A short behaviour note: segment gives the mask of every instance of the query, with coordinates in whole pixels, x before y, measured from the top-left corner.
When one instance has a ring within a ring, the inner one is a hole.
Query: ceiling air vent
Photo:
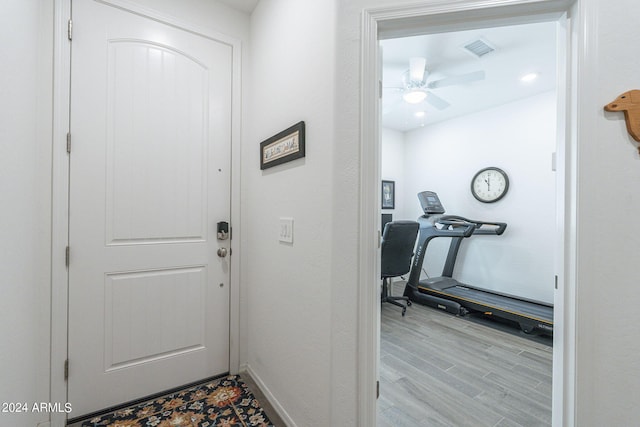
[[[462,47],[467,51],[476,57],[479,58],[489,53],[494,52],[495,48],[489,44],[489,43],[482,39],[477,39],[466,44]]]

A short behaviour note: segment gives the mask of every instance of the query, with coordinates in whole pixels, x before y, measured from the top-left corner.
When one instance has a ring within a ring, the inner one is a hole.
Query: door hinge
[[[383,81],[379,80],[379,98],[382,99],[383,93],[383,89],[382,82]]]
[[[380,394],[380,383],[378,380],[376,383],[376,398],[379,398]]]
[[[67,380],[68,380],[69,372],[69,361],[67,358],[64,363],[64,379]]]
[[[66,246],[65,251],[65,266],[68,267],[69,267],[70,261],[70,247],[68,246]]]
[[[71,135],[69,131],[66,136],[66,147],[67,153],[71,154]]]
[[[555,289],[558,289],[558,277],[559,276],[555,275]]]
[[[70,41],[72,40],[73,32],[73,22],[71,18],[69,18],[68,23],[68,40]]]

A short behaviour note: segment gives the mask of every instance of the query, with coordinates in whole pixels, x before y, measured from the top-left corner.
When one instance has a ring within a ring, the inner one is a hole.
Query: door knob
[[[217,255],[221,258],[227,257],[226,256],[228,252],[226,248],[219,248],[217,251]]]

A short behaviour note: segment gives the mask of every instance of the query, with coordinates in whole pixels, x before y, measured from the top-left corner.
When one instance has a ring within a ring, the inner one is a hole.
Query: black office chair
[[[411,302],[408,297],[402,296],[395,297],[390,295],[389,288],[389,279],[395,277],[401,276],[410,272],[414,248],[419,228],[418,222],[414,221],[393,221],[386,224],[384,228],[381,245],[381,274],[383,282],[382,289],[381,302],[387,302],[402,308],[402,316],[405,315],[407,306],[411,306]],[[399,301],[406,301],[406,305],[400,303]]]

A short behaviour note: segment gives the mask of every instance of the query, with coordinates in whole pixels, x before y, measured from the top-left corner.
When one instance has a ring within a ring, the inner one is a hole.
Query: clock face
[[[507,192],[509,185],[508,177],[505,172],[498,168],[492,167],[491,167],[480,170],[473,178],[471,184],[471,190],[474,197],[478,200],[485,203],[491,203],[500,200]]]

